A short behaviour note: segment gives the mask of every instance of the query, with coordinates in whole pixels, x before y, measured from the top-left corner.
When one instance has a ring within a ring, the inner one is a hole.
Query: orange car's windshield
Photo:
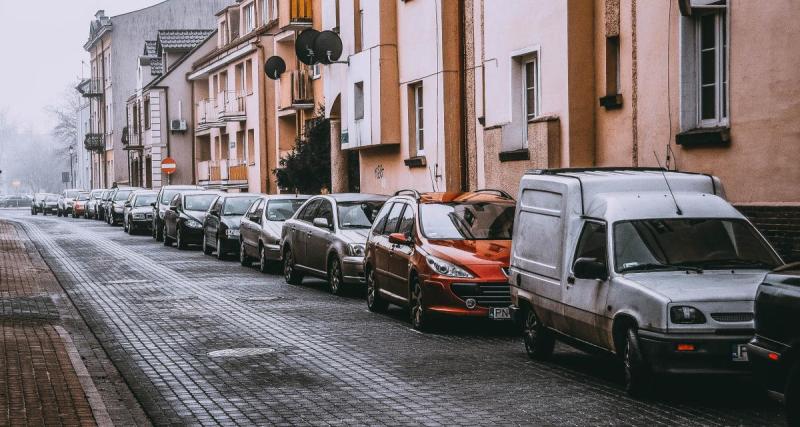
[[[429,239],[464,240],[510,240],[512,235],[515,207],[514,203],[483,202],[461,203],[425,203],[420,205],[420,222],[423,235]]]

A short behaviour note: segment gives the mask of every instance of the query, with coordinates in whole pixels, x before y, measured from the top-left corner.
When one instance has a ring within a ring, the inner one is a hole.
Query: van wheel
[[[554,350],[555,342],[555,336],[540,322],[533,309],[529,308],[525,310],[525,316],[524,323],[522,327],[526,352],[531,359],[538,360],[545,360],[550,358]]]
[[[284,259],[283,264],[285,281],[289,284],[293,285],[297,285],[301,284],[302,280],[302,276],[296,269],[295,262],[291,248],[288,248],[284,254]]]
[[[638,335],[634,329],[630,328],[627,332],[623,358],[625,377],[625,389],[628,394],[633,397],[640,398],[646,397],[650,389],[652,378],[649,368],[645,362],[639,347]]]
[[[790,371],[787,381],[786,389],[784,393],[787,424],[789,426],[793,426],[800,425],[800,399],[800,373],[800,362],[796,362],[794,366]]]
[[[370,268],[367,274],[367,294],[366,298],[369,311],[374,312],[383,312],[388,308],[388,303],[380,297],[375,279],[374,269]]]
[[[343,281],[343,277],[342,272],[341,265],[337,257],[331,257],[328,266],[328,277],[329,289],[331,294],[335,295],[340,296],[344,293],[345,287]]]
[[[411,285],[412,292],[411,295],[410,320],[414,329],[420,331],[424,331],[429,330],[432,322],[430,318],[431,314],[425,310],[423,287],[417,278],[413,278]]]

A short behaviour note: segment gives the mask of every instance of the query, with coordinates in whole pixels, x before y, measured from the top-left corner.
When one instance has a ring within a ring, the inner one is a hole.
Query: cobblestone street
[[[242,268],[236,260],[218,261],[195,248],[185,251],[165,247],[148,236],[130,236],[100,221],[34,216],[22,210],[0,210],[0,224],[18,224],[22,237],[30,239],[153,424],[195,424],[488,425],[497,424],[596,425],[600,424],[735,425],[783,424],[782,409],[745,379],[673,378],[663,381],[657,397],[645,402],[629,398],[624,392],[621,365],[609,357],[583,353],[561,345],[550,363],[529,361],[521,340],[506,324],[443,322],[434,333],[420,334],[411,329],[405,312],[393,307],[387,316],[370,313],[359,293],[343,298],[330,295],[320,281],[307,280],[302,286],[287,285],[279,274],[263,275],[254,268]],[[112,419],[138,423],[145,420],[115,415],[111,405]],[[4,347],[11,345],[4,320]],[[99,387],[104,400],[112,394]],[[14,266],[2,265],[0,271],[13,270]]]

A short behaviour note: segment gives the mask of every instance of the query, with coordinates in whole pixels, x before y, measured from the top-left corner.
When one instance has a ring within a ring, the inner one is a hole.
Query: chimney
[[[105,19],[105,11],[103,10],[98,10],[95,15],[95,18],[99,20],[102,20],[104,17]]]

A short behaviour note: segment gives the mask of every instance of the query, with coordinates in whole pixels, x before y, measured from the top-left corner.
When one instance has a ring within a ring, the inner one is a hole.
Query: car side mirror
[[[580,279],[599,280],[606,280],[608,277],[608,272],[606,264],[594,258],[581,257],[577,259],[573,265],[573,272],[576,278]]]
[[[401,245],[405,246],[409,246],[413,244],[413,240],[409,236],[402,233],[391,233],[388,238],[390,243],[393,244]]]
[[[252,222],[257,223],[260,223],[260,215],[256,213],[248,215],[248,219]]]
[[[315,218],[313,221],[313,225],[320,228],[330,229],[331,227],[326,218],[319,217],[321,218]]]
[[[169,208],[172,212],[173,211],[177,212],[178,210],[177,206],[169,206]]]
[[[124,204],[124,207],[126,207],[130,208],[132,206],[130,202],[126,201]]]
[[[150,206],[154,208],[156,208],[156,202],[152,202],[151,204],[150,202]]]

